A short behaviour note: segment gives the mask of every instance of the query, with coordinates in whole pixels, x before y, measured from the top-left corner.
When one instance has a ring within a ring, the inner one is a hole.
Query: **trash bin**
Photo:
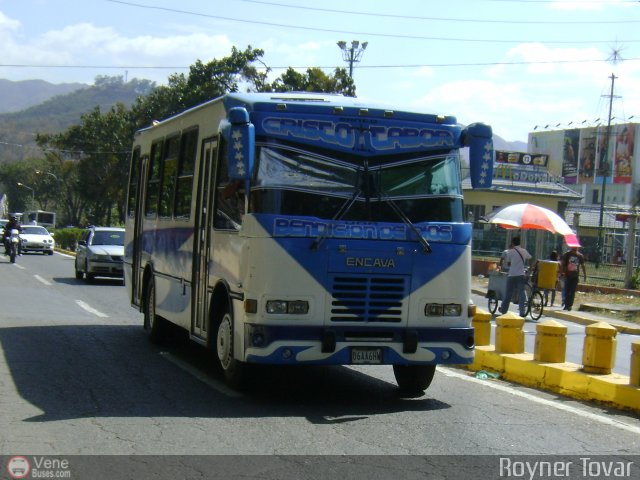
[[[552,261],[548,261],[540,260],[538,263],[538,271],[537,284],[538,288],[543,289],[555,289],[557,279],[558,267],[559,267],[558,262]]]

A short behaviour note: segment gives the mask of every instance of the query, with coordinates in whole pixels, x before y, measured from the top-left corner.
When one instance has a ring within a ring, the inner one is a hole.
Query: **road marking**
[[[109,316],[95,309],[81,300],[75,300],[76,304],[86,311],[96,316],[103,318],[108,318]]]
[[[25,266],[24,268],[23,266],[16,263],[12,264],[17,268],[24,270],[25,270]]]
[[[48,281],[42,277],[36,274],[35,276],[34,274],[34,278],[44,284],[44,285],[51,286],[52,284]]]
[[[626,424],[622,422],[577,408],[555,401],[545,399],[513,388],[500,383],[480,379],[457,372],[452,369],[444,367],[438,367],[438,371],[442,373],[446,376],[453,377],[478,384],[533,401],[540,404],[560,410],[572,413],[579,416],[628,431],[636,434],[640,434],[640,427]]]
[[[230,398],[239,398],[244,396],[242,394],[228,387],[222,383],[212,378],[192,365],[180,359],[168,352],[160,352],[161,356],[207,385]]]

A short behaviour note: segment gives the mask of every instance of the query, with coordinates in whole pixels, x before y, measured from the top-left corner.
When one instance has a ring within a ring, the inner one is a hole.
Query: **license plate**
[[[373,347],[369,348],[359,347],[354,347],[351,351],[351,360],[353,364],[381,364],[383,356],[382,353],[382,348],[377,348]]]

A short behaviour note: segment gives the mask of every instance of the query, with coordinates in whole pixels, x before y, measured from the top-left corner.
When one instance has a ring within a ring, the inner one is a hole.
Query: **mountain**
[[[35,143],[36,134],[49,133],[59,133],[80,122],[81,116],[91,111],[97,106],[104,112],[118,103],[122,103],[129,107],[140,95],[147,95],[156,84],[147,80],[140,80],[134,79],[126,83],[119,77],[98,77],[94,86],[76,84],[81,86],[69,93],[51,97],[45,101],[17,112],[0,114],[0,163],[6,163],[41,154]]]
[[[88,85],[77,83],[54,84],[41,80],[10,81],[4,79],[0,79],[0,114],[19,111],[41,103],[55,96],[67,94],[79,89],[88,87]]]
[[[520,152],[527,152],[527,142],[517,141],[509,142],[494,134],[493,138],[495,150],[509,151]]]

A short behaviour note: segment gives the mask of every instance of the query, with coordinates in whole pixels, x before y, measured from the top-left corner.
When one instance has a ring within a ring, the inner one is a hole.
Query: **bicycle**
[[[537,285],[537,276],[532,274],[531,270],[527,269],[525,272],[525,286],[526,308],[525,317],[528,315],[535,321],[539,320],[543,313],[544,307],[544,299],[543,292]]]

